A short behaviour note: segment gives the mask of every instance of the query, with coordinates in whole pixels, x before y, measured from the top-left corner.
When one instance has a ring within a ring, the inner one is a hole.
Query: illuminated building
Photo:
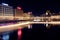
[[[0,5],[0,16],[3,16],[3,9],[1,8],[3,8],[1,4]]]
[[[0,20],[6,19],[6,18],[10,19],[7,17],[11,16],[10,17],[14,15],[13,11],[13,7],[8,5],[8,4],[3,3],[1,4],[0,5]],[[2,16],[2,17],[1,18],[1,16]]]
[[[23,14],[23,10],[19,7],[18,6],[15,10],[15,17],[21,17]]]
[[[13,16],[13,7],[12,7],[7,4],[4,5],[3,3],[2,5],[0,5],[2,8],[0,10],[2,10],[3,16]]]
[[[28,20],[30,16],[28,13],[24,13],[22,9],[20,8],[22,7],[17,7],[15,10],[15,18],[19,20]]]

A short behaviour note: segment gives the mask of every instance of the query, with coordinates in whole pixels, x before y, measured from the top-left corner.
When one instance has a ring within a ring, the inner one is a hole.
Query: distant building
[[[3,5],[0,4],[0,16],[13,16],[13,7],[9,6]]]
[[[3,7],[0,3],[0,16],[3,16]]]
[[[13,14],[14,10],[13,12],[13,7],[8,5],[4,5],[0,4],[0,20],[8,19],[9,20],[13,19],[14,13]]]
[[[16,8],[15,11],[15,17],[19,17],[23,15],[24,11],[23,13],[23,10]]]

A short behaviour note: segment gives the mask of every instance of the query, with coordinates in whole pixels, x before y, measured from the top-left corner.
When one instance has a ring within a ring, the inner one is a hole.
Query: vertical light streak
[[[19,28],[17,33],[18,35],[18,39],[16,40],[21,40],[22,31],[20,27],[20,30]]]
[[[28,29],[32,28],[32,25],[30,23],[28,26]]]

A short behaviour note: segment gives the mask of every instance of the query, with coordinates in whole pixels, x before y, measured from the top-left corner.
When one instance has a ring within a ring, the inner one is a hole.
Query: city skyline
[[[52,10],[50,11],[58,13],[60,10],[60,5],[59,7],[60,3],[59,5],[60,2],[58,1],[48,0],[50,1],[46,0],[45,1],[39,0],[41,1],[37,0],[28,0],[30,1],[26,0],[15,0],[11,1],[13,0],[7,1],[9,0],[3,0],[3,2],[7,3],[14,7],[15,8],[18,6],[23,7],[21,8],[25,11],[24,12],[32,11],[34,15],[39,15],[42,14],[47,10]],[[37,13],[38,13],[39,14],[37,14]]]

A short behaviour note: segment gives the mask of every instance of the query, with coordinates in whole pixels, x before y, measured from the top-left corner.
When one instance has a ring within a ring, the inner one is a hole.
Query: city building
[[[23,10],[19,7],[18,6],[15,10],[15,17],[19,17],[23,15]]]
[[[1,17],[0,21],[2,19],[7,19],[11,18],[12,19],[14,14],[13,11],[13,7],[8,5],[8,4],[3,3],[1,4],[0,5],[0,19]]]
[[[30,18],[30,14],[27,12],[28,13],[24,13],[22,9],[20,8],[22,7],[17,7],[15,10],[15,19],[20,20],[28,20]]]

